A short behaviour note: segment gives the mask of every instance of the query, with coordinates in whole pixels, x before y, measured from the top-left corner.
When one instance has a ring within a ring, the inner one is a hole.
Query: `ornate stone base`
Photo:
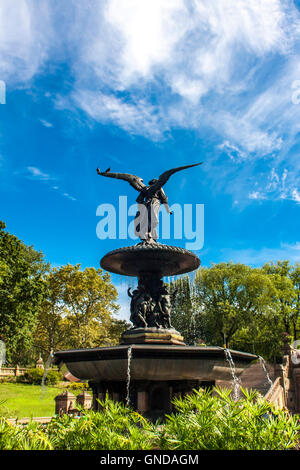
[[[148,344],[148,343],[155,344],[162,344],[185,345],[184,340],[180,333],[174,329],[152,328],[134,328],[123,333],[121,340],[121,344],[141,344],[139,343]]]

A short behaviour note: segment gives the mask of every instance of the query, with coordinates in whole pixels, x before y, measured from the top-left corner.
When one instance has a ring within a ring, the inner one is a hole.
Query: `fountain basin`
[[[179,247],[169,246],[157,243],[148,244],[142,243],[137,245],[116,249],[106,254],[101,260],[100,264],[103,269],[114,273],[122,275],[139,277],[146,273],[150,273],[155,274],[160,277],[177,275],[187,273],[196,269],[200,266],[200,259],[193,253],[185,249]]]
[[[128,350],[131,349],[130,376],[132,381],[174,381],[195,380],[199,381],[232,380],[231,368],[225,358],[224,349],[220,347],[208,347],[146,344],[134,344],[88,349],[59,351],[54,354],[54,360],[56,364],[64,363],[72,375],[82,380],[88,380],[95,383],[117,381],[122,382],[127,380],[128,362]],[[234,362],[236,375],[239,376],[243,371],[257,356],[252,354],[231,350],[231,354]]]

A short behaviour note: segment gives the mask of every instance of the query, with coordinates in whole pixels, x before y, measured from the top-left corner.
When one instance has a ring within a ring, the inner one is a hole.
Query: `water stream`
[[[131,372],[131,368],[132,350],[132,346],[129,346],[127,353],[127,373],[126,394],[126,405],[129,406],[130,406],[130,388]]]
[[[189,328],[193,339],[193,343],[191,343],[195,346],[197,344],[196,340],[198,335],[197,334],[196,320],[197,314],[197,310],[194,299],[195,299],[194,287],[193,280],[191,282],[191,278],[189,278],[190,297],[191,301],[191,305],[192,309]]]
[[[224,349],[225,357],[230,366],[232,376],[233,388],[233,396],[234,400],[238,400],[240,393],[240,381],[235,372],[235,365],[234,363],[229,349],[225,348]]]
[[[51,349],[50,354],[45,364],[43,378],[42,376],[41,389],[41,400],[43,397],[43,395],[46,389],[46,385],[45,384],[48,373],[50,368],[53,361],[54,356],[53,353],[53,349],[52,351]]]
[[[269,384],[270,389],[271,388],[273,384],[273,383],[270,377],[266,367],[266,363],[263,357],[259,356],[259,361],[261,365],[263,370],[266,377],[266,380],[265,384]]]
[[[4,363],[5,365],[6,357],[6,349],[5,344],[1,339],[0,342],[0,369]]]

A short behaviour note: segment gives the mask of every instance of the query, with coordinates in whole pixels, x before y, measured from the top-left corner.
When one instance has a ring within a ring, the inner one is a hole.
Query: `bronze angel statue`
[[[163,204],[169,214],[173,213],[169,210],[168,199],[162,187],[169,179],[176,172],[202,164],[203,162],[179,167],[168,170],[161,174],[159,178],[150,180],[148,185],[144,184],[143,179],[135,175],[124,173],[117,173],[111,172],[109,167],[106,171],[102,172],[97,167],[97,173],[102,176],[119,179],[126,181],[135,189],[139,192],[136,202],[138,203],[138,210],[135,219],[135,234],[144,242],[149,243],[156,242],[158,237],[156,229],[159,221],[159,215],[160,205]]]

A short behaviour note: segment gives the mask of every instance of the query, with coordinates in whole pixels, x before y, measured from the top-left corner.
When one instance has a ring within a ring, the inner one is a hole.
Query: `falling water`
[[[240,382],[235,372],[235,366],[229,349],[225,348],[224,349],[225,357],[228,362],[230,366],[232,376],[233,380],[233,394],[234,400],[237,400],[239,398],[240,386]]]
[[[265,384],[267,384],[268,383],[271,388],[273,384],[273,383],[269,375],[266,367],[266,363],[263,357],[259,356],[259,361],[261,365],[266,377],[266,381]]]
[[[193,272],[188,273],[189,282],[192,289],[194,286],[196,275],[196,271],[191,271]]]
[[[196,322],[197,310],[194,299],[195,298],[194,295],[195,295],[194,290],[194,282],[189,277],[190,295],[192,311],[191,315],[189,328],[192,333],[193,339],[193,344],[196,345],[197,332],[196,329]]]
[[[6,349],[5,344],[4,342],[0,340],[0,369],[5,362],[6,358]]]
[[[52,349],[50,352],[50,354],[45,364],[44,373],[42,378],[41,387],[41,398],[43,398],[43,392],[44,392],[46,388],[45,383],[47,376],[48,372],[53,361],[53,356],[54,358],[53,351]]]
[[[128,351],[127,359],[128,363],[127,368],[127,381],[126,388],[127,392],[126,397],[126,405],[129,406],[130,406],[130,388],[131,372],[131,368],[132,350],[132,346],[129,346]]]

